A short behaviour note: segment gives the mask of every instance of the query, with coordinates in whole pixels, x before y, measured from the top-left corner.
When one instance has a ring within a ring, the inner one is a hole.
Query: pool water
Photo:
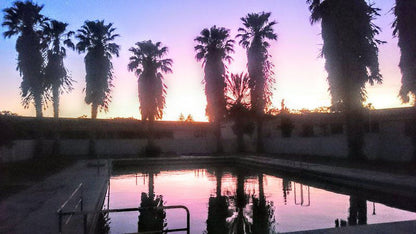
[[[121,175],[112,176],[110,180],[109,198],[105,202],[104,209],[129,208],[143,206],[147,204],[171,206],[172,205],[184,205],[190,210],[191,220],[191,233],[272,233],[297,231],[335,227],[336,222],[348,225],[367,224],[411,220],[416,219],[416,213],[391,207],[370,201],[360,195],[352,194],[340,194],[259,172],[253,173],[246,170],[230,170],[220,167],[209,169],[159,170],[140,170],[136,173],[126,172],[117,172]],[[181,228],[186,227],[186,214],[184,210],[177,209],[151,213],[140,212],[110,213],[110,233],[129,233],[148,230],[157,227],[167,229]]]

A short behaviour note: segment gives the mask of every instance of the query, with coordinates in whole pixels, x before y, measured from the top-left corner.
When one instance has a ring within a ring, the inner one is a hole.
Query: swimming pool
[[[186,166],[157,166],[133,167],[126,169],[114,169],[110,180],[109,199],[106,200],[104,209],[127,208],[151,205],[158,206],[185,205],[190,211],[191,217],[190,224],[192,233],[251,233],[271,233],[297,231],[335,227],[336,223],[349,225],[381,223],[416,219],[416,214],[411,204],[408,208],[400,202],[400,197],[387,197],[376,191],[369,192],[356,189],[350,189],[335,185],[325,185],[322,181],[304,180],[288,176],[245,167],[229,167],[222,165],[205,167],[197,166],[192,167]],[[129,233],[149,230],[156,227],[167,229],[182,228],[186,226],[186,213],[182,210],[168,210],[150,213],[141,212],[110,213],[110,233]]]

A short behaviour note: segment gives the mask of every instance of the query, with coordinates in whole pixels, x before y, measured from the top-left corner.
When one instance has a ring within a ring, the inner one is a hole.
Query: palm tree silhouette
[[[265,108],[271,104],[271,86],[274,81],[272,69],[273,65],[269,60],[270,56],[267,50],[270,46],[268,40],[277,40],[277,34],[274,33],[273,26],[277,23],[274,21],[269,21],[270,13],[260,12],[262,13],[251,13],[241,19],[245,28],[239,28],[237,38],[240,38],[239,44],[247,49],[248,69],[250,77],[251,99],[252,111],[256,114],[257,120],[257,152],[263,152],[263,119]]]
[[[259,193],[258,197],[252,196],[253,204],[252,208],[253,210],[253,222],[252,229],[253,233],[276,233],[273,225],[275,222],[273,202],[268,202],[265,196],[264,189],[263,174],[259,174],[258,177],[259,189]]]
[[[161,195],[156,196],[154,192],[154,177],[157,172],[149,172],[148,193],[141,193],[141,199],[140,208],[143,208],[139,210],[138,225],[138,232],[162,233],[163,229],[167,226],[166,219],[166,214],[165,210],[158,208],[164,205],[163,196]]]
[[[1,25],[7,27],[7,29],[3,34],[5,38],[9,38],[15,35],[19,35],[16,42],[16,50],[18,54],[17,63],[17,69],[19,70],[22,80],[20,88],[24,106],[27,108],[31,101],[34,101],[34,105],[36,110],[36,117],[42,117],[42,107],[44,100],[45,87],[42,72],[42,67],[45,59],[42,57],[41,32],[41,25],[47,19],[39,12],[44,8],[30,1],[22,2],[17,0],[12,7],[4,9],[4,21]]]
[[[398,37],[398,45],[401,51],[401,56],[399,66],[401,70],[402,74],[402,86],[400,90],[399,94],[401,98],[404,103],[408,103],[410,100],[409,95],[415,97],[416,93],[416,70],[415,68],[416,64],[415,60],[416,56],[416,36],[415,31],[416,13],[416,1],[402,0],[396,0],[396,5],[394,8],[394,13],[396,18],[393,24],[394,29],[393,34]]]
[[[43,33],[44,39],[49,45],[48,46],[47,56],[48,60],[44,73],[46,79],[46,83],[51,86],[52,92],[52,97],[54,114],[54,118],[58,120],[59,114],[59,103],[60,93],[64,91],[68,91],[72,90],[72,83],[73,81],[65,68],[63,59],[66,57],[66,50],[64,45],[72,49],[76,49],[70,38],[74,33],[73,31],[65,32],[68,24],[54,20],[51,20],[44,25]]]
[[[362,104],[366,97],[365,83],[369,82],[372,86],[376,82],[381,83],[382,77],[379,70],[378,55],[378,44],[383,43],[375,39],[375,35],[379,34],[379,28],[371,22],[374,17],[378,15],[378,9],[367,4],[365,0],[352,0],[348,1],[340,0],[307,0],[311,13],[311,24],[321,21],[323,45],[322,52],[322,56],[326,59],[325,67],[328,73],[329,91],[331,95],[333,105],[341,106],[345,114],[347,139],[349,151],[349,157],[355,159],[365,159],[363,150],[364,140]]]
[[[240,74],[231,74],[230,76],[226,76],[226,95],[227,108],[228,116],[234,121],[233,130],[237,137],[238,152],[245,152],[244,134],[252,132],[251,116],[250,107],[251,109],[250,96],[250,89],[249,85],[250,79],[247,74],[242,73]]]
[[[398,37],[398,45],[401,52],[401,56],[399,65],[402,75],[402,85],[398,95],[404,103],[410,102],[410,96],[414,100],[416,95],[416,36],[415,31],[416,13],[416,1],[404,0],[396,0],[396,5],[394,8],[394,13],[396,18],[393,24],[394,29],[393,34]],[[412,129],[412,141],[414,146],[413,161],[416,162],[416,133],[415,129]],[[413,101],[413,106],[416,107],[416,102]],[[416,115],[413,115],[413,119],[416,120]]]
[[[112,86],[113,74],[113,66],[111,60],[113,55],[119,56],[120,45],[112,42],[120,35],[114,33],[115,29],[111,23],[105,24],[103,20],[101,21],[96,21],[85,21],[84,25],[78,31],[76,37],[79,41],[76,46],[77,51],[80,53],[86,53],[84,60],[85,61],[86,75],[86,86],[85,91],[86,93],[85,102],[92,105],[91,116],[92,119],[97,119],[98,106],[105,111],[108,111],[108,106],[111,98],[110,94]]]
[[[148,138],[148,146],[153,146],[152,125],[155,119],[161,119],[163,116],[163,110],[165,106],[166,89],[167,88],[163,81],[163,74],[172,73],[172,59],[163,58],[168,54],[168,48],[161,45],[161,42],[154,43],[150,40],[147,41],[137,42],[136,47],[132,47],[128,50],[134,54],[130,57],[130,61],[128,65],[128,70],[134,72],[138,77],[138,84],[140,109],[142,120],[148,122],[149,131]]]
[[[217,152],[222,152],[223,148],[221,140],[221,127],[220,125],[225,116],[225,103],[224,92],[225,84],[224,79],[226,71],[225,61],[226,62],[230,63],[232,59],[229,53],[233,53],[234,40],[229,39],[229,30],[225,28],[213,26],[210,29],[206,28],[202,30],[199,36],[194,39],[197,43],[195,47],[197,61],[203,60],[204,72],[205,92],[207,99],[206,113],[209,118],[209,121],[214,124],[215,131],[217,142]]]
[[[236,189],[236,193],[234,197],[232,197],[235,207],[235,212],[231,217],[227,218],[229,233],[236,234],[243,234],[247,233],[248,234],[252,233],[252,224],[250,221],[251,218],[248,213],[245,209],[249,201],[248,196],[244,191],[245,183],[245,176],[241,171],[237,171],[237,178],[236,182],[237,184]]]
[[[222,185],[221,181],[222,179],[223,173],[222,169],[215,169],[216,183],[216,193],[215,197],[211,196],[209,199],[208,208],[207,228],[206,233],[209,234],[228,234],[228,229],[226,220],[228,215],[228,204],[227,197],[222,195],[221,190]]]
[[[351,225],[362,225],[367,224],[367,204],[366,200],[358,196],[350,196],[350,203],[348,220],[348,224]]]

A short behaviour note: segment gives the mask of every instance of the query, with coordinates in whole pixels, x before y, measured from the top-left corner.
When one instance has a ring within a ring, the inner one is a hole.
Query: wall
[[[274,130],[264,138],[265,148],[266,153],[282,154],[320,155],[322,156],[346,158],[348,153],[347,145],[345,137],[341,134],[326,136],[317,136],[307,137],[293,136],[289,138],[282,138],[280,132],[275,128],[269,127]],[[385,121],[380,124],[380,131],[376,133],[367,133],[365,139],[365,152],[368,158],[373,160],[378,159],[389,161],[410,161],[412,157],[413,149],[412,143],[410,137],[405,135],[405,123],[402,121]],[[175,133],[174,138],[168,138],[156,139],[155,142],[161,148],[162,152],[170,154],[212,154],[216,148],[216,139],[208,133],[199,134],[195,135],[192,131],[187,132],[182,130],[181,132]],[[96,151],[98,155],[112,156],[137,155],[141,153],[147,143],[145,139],[100,139],[96,141]],[[0,162],[7,162],[23,160],[32,158],[36,143],[36,140],[16,140],[11,148],[3,147],[0,148]],[[62,139],[60,142],[60,153],[69,156],[84,156],[89,154],[89,139]],[[222,129],[223,135],[223,146],[226,153],[236,152],[237,146],[235,137],[231,130],[231,124],[225,124]],[[245,144],[247,152],[254,152],[256,140],[255,136],[245,136]],[[42,142],[44,155],[52,152],[53,140],[45,140]]]

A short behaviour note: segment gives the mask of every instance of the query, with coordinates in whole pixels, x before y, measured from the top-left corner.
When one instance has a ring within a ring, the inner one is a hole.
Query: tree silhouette
[[[128,65],[128,70],[134,72],[138,77],[138,84],[140,108],[142,119],[144,121],[148,121],[149,132],[148,137],[148,145],[153,146],[152,129],[152,124],[155,119],[161,119],[163,115],[163,109],[165,106],[166,86],[163,82],[163,74],[170,73],[172,72],[171,67],[173,62],[172,59],[163,58],[167,55],[168,47],[162,47],[161,41],[154,43],[150,40],[147,41],[137,42],[136,47],[132,47],[128,50],[134,54],[130,57],[130,61]]]
[[[178,120],[179,121],[184,122],[185,121],[185,117],[184,117],[183,113],[180,113]]]
[[[46,79],[46,83],[49,85],[52,90],[52,98],[53,102],[54,118],[58,119],[59,115],[59,102],[60,94],[64,91],[68,91],[72,90],[72,83],[73,81],[65,68],[63,59],[66,57],[66,50],[64,45],[72,49],[75,49],[74,45],[69,37],[75,33],[73,31],[65,32],[68,24],[54,20],[52,20],[44,24],[43,32],[44,40],[48,43],[47,60],[47,64],[45,68],[44,74]]]
[[[363,116],[363,108],[362,104],[366,97],[365,85],[368,81],[371,85],[375,82],[381,83],[382,77],[379,71],[378,54],[378,45],[382,42],[374,38],[379,32],[379,28],[371,22],[374,17],[378,15],[378,9],[367,4],[365,0],[352,0],[348,1],[340,0],[306,0],[310,4],[311,18],[311,24],[321,21],[323,45],[322,55],[325,59],[325,68],[328,74],[329,91],[331,95],[333,105],[341,105],[345,113],[347,140],[349,151],[349,157],[355,159],[364,159],[363,147],[364,143]]]
[[[402,75],[402,85],[399,94],[402,102],[406,103],[410,102],[410,97],[413,97],[413,106],[416,107],[415,95],[416,97],[416,35],[415,31],[416,17],[416,1],[412,0],[396,0],[396,5],[394,8],[394,13],[396,18],[393,24],[394,29],[393,34],[398,37],[398,45],[401,52],[401,56],[399,65]],[[415,128],[411,129],[412,141],[414,146],[413,161],[416,161],[416,133]],[[416,121],[416,116],[414,113],[413,117],[413,121]]]
[[[367,224],[367,207],[366,200],[356,196],[350,196],[350,204],[348,222],[349,225],[360,225]]]
[[[86,86],[85,91],[86,93],[85,102],[92,105],[91,116],[92,119],[96,119],[97,115],[98,107],[106,111],[111,100],[110,92],[111,92],[113,76],[113,66],[111,60],[113,55],[119,56],[119,52],[120,46],[112,42],[120,35],[114,33],[115,29],[111,23],[105,24],[103,20],[101,21],[95,20],[97,21],[85,21],[84,25],[78,31],[76,37],[79,41],[76,46],[77,51],[80,53],[87,53],[84,59],[86,71]]]
[[[244,233],[252,233],[252,223],[249,222],[250,218],[247,212],[245,212],[245,208],[248,203],[248,197],[244,191],[245,183],[245,177],[242,172],[237,172],[237,178],[236,193],[234,197],[232,198],[235,206],[235,212],[231,217],[227,219],[229,228],[229,233],[237,234]]]
[[[194,122],[193,116],[190,114],[189,113],[185,121],[185,122],[189,122],[190,123]]]
[[[251,120],[252,115],[250,111],[251,106],[250,99],[250,89],[249,85],[250,79],[247,74],[242,73],[240,74],[232,74],[226,77],[226,95],[227,108],[228,116],[235,122],[232,128],[237,137],[238,152],[245,152],[244,135],[246,133],[251,133],[253,130],[253,126]]]
[[[257,152],[263,152],[263,118],[266,106],[270,105],[271,95],[271,87],[273,82],[274,82],[272,69],[273,65],[269,60],[270,56],[267,49],[270,47],[268,40],[277,40],[277,34],[274,33],[273,26],[277,23],[274,21],[269,21],[270,13],[261,12],[259,13],[251,13],[241,19],[245,28],[239,28],[237,38],[240,38],[239,44],[247,49],[248,70],[250,77],[251,101],[252,111],[256,114],[257,122]]]
[[[398,45],[401,52],[401,56],[399,66],[401,70],[402,74],[402,86],[400,90],[399,95],[404,103],[408,103],[410,100],[409,96],[411,95],[414,98],[416,94],[416,35],[415,31],[416,17],[416,1],[412,0],[396,0],[396,5],[394,8],[394,13],[396,18],[393,24],[394,29],[393,34],[398,37]]]
[[[12,7],[4,9],[4,21],[1,25],[7,27],[7,29],[3,34],[5,38],[9,38],[15,35],[19,35],[16,42],[16,50],[18,54],[17,63],[17,69],[20,73],[22,80],[20,88],[24,106],[26,109],[32,100],[34,104],[36,111],[36,117],[42,117],[42,106],[44,102],[45,85],[42,73],[42,67],[45,59],[42,56],[41,33],[41,25],[47,19],[39,12],[44,8],[30,1],[22,2],[17,0]]]
[[[207,229],[206,234],[228,234],[228,229],[226,220],[228,215],[228,204],[226,196],[222,196],[221,191],[221,181],[223,173],[221,169],[215,169],[216,183],[216,193],[215,197],[211,196],[209,199],[208,208],[208,217],[206,222],[207,224]]]
[[[140,208],[143,208],[139,211],[138,224],[138,232],[145,232],[158,233],[159,230],[161,234],[163,229],[167,226],[166,219],[166,213],[163,209],[159,209],[159,207],[164,205],[163,196],[160,195],[156,196],[154,192],[154,178],[155,172],[149,172],[149,184],[148,193],[141,193],[141,199]]]
[[[215,131],[217,142],[217,152],[222,152],[223,150],[221,139],[221,127],[220,125],[225,116],[225,105],[224,92],[225,84],[224,79],[226,71],[225,61],[229,63],[232,59],[229,53],[233,53],[234,40],[229,39],[229,29],[214,26],[209,29],[206,28],[202,30],[199,36],[194,39],[198,43],[195,47],[197,61],[203,60],[204,72],[205,92],[207,99],[206,113],[210,122],[214,124]]]
[[[253,202],[253,207],[252,205],[253,213],[253,218],[252,233],[275,233],[274,227],[273,225],[275,222],[273,202],[267,202],[264,192],[263,174],[259,174],[258,176],[259,190],[259,194],[257,199],[254,195],[252,196]]]

